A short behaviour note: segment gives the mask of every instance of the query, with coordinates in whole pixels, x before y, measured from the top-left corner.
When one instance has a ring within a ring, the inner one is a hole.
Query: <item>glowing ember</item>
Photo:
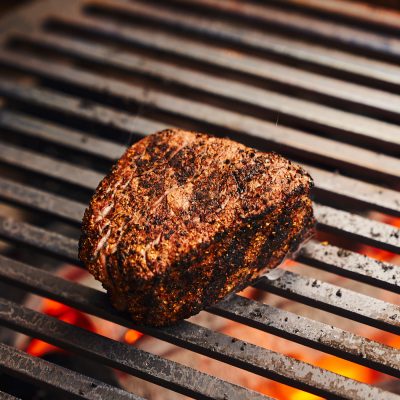
[[[377,382],[382,374],[374,370],[334,356],[328,355],[323,355],[312,364],[355,380],[370,384]],[[323,398],[295,388],[275,382],[271,381],[256,388],[260,392],[273,397],[279,400],[322,400]],[[306,361],[301,353],[292,353],[287,355],[300,360]]]
[[[289,268],[293,267],[297,265],[297,262],[291,259],[286,259],[280,266],[280,268]]]
[[[75,325],[97,333],[96,327],[94,325],[86,315],[68,306],[50,299],[44,299],[43,304],[42,312],[46,314],[73,325]],[[50,352],[61,352],[64,350],[35,338],[30,341],[27,347],[26,351],[30,354],[38,357],[42,357]]]
[[[372,383],[376,381],[379,377],[380,373],[374,370],[340,358],[334,356],[328,355],[324,355],[317,361],[317,365],[322,368],[335,372],[349,378],[360,381],[366,383]]]
[[[395,254],[381,249],[373,248],[367,246],[363,246],[360,250],[361,253],[376,259],[383,261],[389,262],[394,260],[395,259],[399,256]],[[381,218],[381,222],[391,225],[395,227],[400,228],[400,218],[393,217],[389,216],[384,216],[386,217]]]
[[[50,299],[44,299],[41,311],[46,314],[68,323],[96,333],[104,334],[110,336],[105,326],[103,330],[100,324],[105,324],[108,322],[99,320],[99,324],[96,323],[97,319],[87,316],[83,313],[66,305]],[[38,339],[33,338],[29,343],[26,349],[27,352],[33,356],[42,357],[51,352],[63,352],[63,350],[57,347]],[[143,334],[135,330],[128,329],[123,336],[126,343],[132,344],[138,340]]]
[[[140,332],[135,330],[130,330],[132,329],[128,330],[127,330],[124,336],[125,343],[132,344],[134,343],[139,339],[144,335]]]

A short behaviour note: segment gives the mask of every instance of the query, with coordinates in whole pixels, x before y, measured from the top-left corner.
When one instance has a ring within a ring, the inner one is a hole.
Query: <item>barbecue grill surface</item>
[[[0,217],[0,238],[9,245],[0,254],[0,279],[14,288],[47,297],[132,329],[130,318],[113,310],[103,292],[73,283],[51,273],[40,260],[60,260],[77,265],[77,241],[82,214],[96,185],[127,146],[145,135],[172,126],[229,137],[264,151],[276,150],[300,163],[315,179],[315,210],[319,231],[330,234],[335,245],[311,240],[295,257],[301,263],[395,293],[400,294],[400,267],[341,248],[361,244],[400,254],[400,229],[368,217],[369,210],[400,218],[400,95],[400,39],[400,10],[371,9],[367,3],[314,0],[234,1],[201,0],[177,1],[47,0],[33,3],[8,16],[0,23],[0,164],[0,199],[12,207],[13,218],[5,211]],[[62,322],[0,295],[0,324],[11,329],[45,341],[193,398],[245,399],[266,399],[266,396],[161,357]],[[399,399],[397,395],[231,337],[187,321],[167,329],[139,328],[143,333],[254,373],[330,399]],[[357,363],[400,378],[400,351],[336,327],[234,294],[208,312]],[[261,279],[256,288],[395,334],[400,334],[400,307],[366,295],[300,274],[294,269],[275,280]],[[0,368],[8,373],[65,394],[86,398],[140,398],[133,394],[32,356],[7,343],[0,343]]]

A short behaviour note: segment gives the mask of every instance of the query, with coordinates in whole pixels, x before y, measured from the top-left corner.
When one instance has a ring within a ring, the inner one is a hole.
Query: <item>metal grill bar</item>
[[[2,356],[0,360],[0,369],[10,374],[35,383],[45,387],[49,387],[57,393],[68,394],[77,398],[95,400],[115,400],[116,398],[130,400],[144,400],[143,398],[83,375],[57,365],[36,357],[31,356],[26,353],[4,344],[0,343],[0,352]],[[74,381],[74,385],[70,384]]]
[[[360,240],[371,245],[381,247],[393,252],[400,253],[400,230],[392,226],[376,222],[348,212],[335,209],[334,208],[317,204],[314,209],[319,228],[341,234],[344,238],[348,237],[352,239]]]
[[[310,305],[315,306],[328,311],[337,313],[348,318],[353,318],[361,322],[383,329],[390,331],[396,334],[400,334],[400,307],[373,298],[359,293],[354,292],[316,279],[308,278],[286,271],[284,275],[276,280],[263,279],[255,285],[257,288],[278,294],[285,297],[294,299]]]
[[[49,157],[43,156],[37,153],[14,146],[6,144],[0,143],[0,158],[2,162],[13,166],[19,168],[41,174],[45,173],[49,177],[62,180],[65,182],[73,184],[90,190],[94,189],[102,178],[102,175],[92,170],[86,169],[66,162],[53,160]]]
[[[20,400],[15,397],[9,394],[5,393],[1,391],[0,392],[0,399],[3,400]]]
[[[193,8],[197,6],[202,10],[211,10],[215,13],[219,11],[232,16],[240,17],[241,20],[256,23],[258,22],[267,27],[281,28],[286,32],[300,35],[307,38],[316,39],[353,50],[359,49],[369,53],[386,56],[389,54],[394,59],[399,58],[400,41],[392,39],[388,47],[386,36],[376,33],[369,32],[360,28],[354,28],[341,24],[337,22],[333,23],[329,21],[313,18],[293,12],[286,12],[277,8],[271,7],[266,3],[261,6],[244,2],[239,11],[233,2],[219,2],[215,0],[190,0],[190,7]],[[188,2],[182,2],[178,0],[171,1],[181,6],[188,6]]]
[[[34,210],[45,212],[53,216],[64,219],[75,224],[80,224],[85,207],[83,204],[46,192],[0,177],[0,196],[2,199],[12,203],[21,205]]]
[[[98,124],[107,126],[111,131],[111,135],[121,131],[127,134],[138,133],[142,135],[147,135],[151,132],[156,132],[166,128],[166,125],[137,116],[133,116],[126,113],[120,112],[86,100],[86,107],[82,107],[85,101],[82,99],[58,93],[50,90],[40,88],[30,88],[18,85],[14,82],[1,81],[1,95],[11,99],[28,103],[32,107],[40,107],[50,110],[54,113],[67,117],[74,117],[79,119],[92,125]]]
[[[270,61],[243,54],[238,58],[221,49],[202,44],[188,38],[182,39],[175,35],[152,30],[150,35],[149,28],[133,25],[121,27],[103,20],[99,21],[89,17],[77,17],[73,19],[69,18],[53,19],[47,26],[47,30],[51,32],[68,31],[66,35],[82,39],[82,36],[91,39],[105,40],[116,45],[124,44],[133,47],[150,50],[173,57],[178,61],[190,61],[198,66],[207,66],[233,76],[239,80],[249,80],[258,86],[263,84],[267,87],[290,90],[301,90],[304,97],[317,95],[329,103],[350,105],[371,115],[385,116],[394,120],[398,119],[398,107],[399,97],[386,92],[327,77]],[[121,60],[126,58],[117,53],[117,58]],[[384,101],[385,98],[390,99],[390,104]],[[95,52],[102,49],[95,48]]]
[[[145,105],[151,109],[156,109],[167,114],[177,116],[185,120],[194,120],[201,124],[207,123],[212,126],[217,127],[221,125],[221,121],[225,121],[230,131],[246,132],[250,141],[252,137],[268,143],[271,149],[285,149],[289,154],[298,155],[326,163],[331,162],[334,166],[352,170],[362,174],[367,173],[369,177],[374,176],[392,183],[400,183],[400,161],[395,158],[317,136],[312,135],[257,119],[253,117],[236,113],[198,102],[173,96],[151,88],[144,88],[126,84],[116,80],[62,65],[55,66],[39,60],[2,50],[0,54],[0,63],[32,73],[44,79],[51,80],[58,86],[62,83],[87,91],[104,99],[108,97],[125,106],[130,103]],[[10,85],[3,81],[0,86],[0,94],[10,93]],[[380,160],[372,168],[366,160]],[[18,92],[18,88],[14,88],[11,92]]]
[[[110,68],[114,71],[122,70],[131,73],[140,73],[153,78],[166,80],[171,84],[183,85],[193,91],[205,92],[209,95],[219,96],[223,98],[225,102],[240,102],[262,110],[263,118],[268,118],[268,112],[273,120],[279,112],[281,122],[288,120],[300,127],[320,129],[340,137],[353,137],[363,142],[370,141],[377,147],[400,151],[400,138],[395,137],[400,133],[396,126],[366,117],[356,115],[310,102],[279,94],[265,89],[261,89],[235,81],[216,77],[189,69],[167,64],[138,55],[120,52],[111,58],[109,56],[111,48],[98,44],[86,44],[80,41],[64,38],[59,35],[37,34],[26,36],[18,36],[19,41],[32,44],[38,48],[47,49],[82,60]],[[386,101],[393,101],[395,107],[400,108],[400,96],[391,95]],[[189,42],[185,47],[191,46]]]
[[[354,350],[353,344],[355,336],[336,328],[330,327],[324,324],[258,303],[242,299],[240,313],[242,319],[246,317],[246,323],[257,328],[286,337],[301,343],[306,343],[314,347],[335,354],[339,348],[339,354],[343,353],[344,357],[353,360],[354,351],[357,355],[358,350]],[[71,254],[76,254],[77,244],[74,240],[65,237],[33,226],[25,223],[21,223],[3,218],[0,225],[0,235],[32,245],[38,248],[46,250],[59,257],[65,257],[71,262]],[[375,302],[374,306],[380,328],[397,332],[398,321],[389,318],[396,313],[400,316],[400,308],[350,291],[346,291],[346,301],[340,306],[340,301],[336,302],[336,306],[331,311],[346,316],[351,312],[351,317],[362,322],[366,319],[356,306],[364,301],[371,304]],[[223,302],[209,310],[232,319],[241,321],[235,308],[235,304]],[[362,364],[376,358],[372,355],[381,353],[383,349],[379,351],[370,351],[371,358],[365,359],[364,352],[356,361]],[[316,281],[319,286],[321,282],[308,278],[302,277],[306,286],[312,286]],[[326,284],[329,289],[335,293],[340,290],[345,290],[335,286]],[[392,369],[386,365],[388,360],[383,357],[386,372]],[[279,294],[286,297],[290,297],[284,289]],[[319,306],[317,300],[313,303],[306,299],[309,304]],[[399,359],[392,364],[392,368],[400,363]],[[258,285],[262,285],[268,279],[262,279]],[[292,276],[290,272],[285,272],[285,276]],[[356,348],[359,349],[358,340],[365,340],[358,338]],[[378,370],[382,368],[381,364],[376,366]],[[312,339],[311,330],[316,334]],[[379,307],[384,310],[379,314]],[[368,348],[367,343],[361,348]],[[354,305],[353,309],[347,302]],[[253,312],[256,307],[258,312]],[[344,342],[347,346],[345,351]],[[51,243],[47,247],[46,243]]]
[[[73,263],[80,265],[80,263],[77,259],[77,241],[54,232],[42,229],[24,222],[17,221],[8,217],[0,216],[0,236],[18,243],[20,243],[31,246]]]
[[[322,195],[330,201],[340,201],[341,204],[346,205],[348,201],[355,203],[359,206],[372,208],[372,209],[397,216],[400,216],[400,202],[398,199],[398,192],[382,187],[370,184],[365,182],[322,170],[303,163],[303,167],[312,174],[316,186],[315,190],[318,195]]]
[[[92,155],[113,161],[120,157],[126,148],[113,142],[89,136],[83,132],[80,132],[51,124],[23,114],[19,112],[12,111],[5,109],[0,109],[0,127],[7,130],[24,134],[26,136],[44,140],[55,144],[64,146],[72,150],[84,151],[87,155]]]
[[[382,366],[377,366],[376,353],[381,351],[379,344],[348,332],[292,313],[283,311],[267,305],[252,301],[246,298],[239,296],[234,296],[228,300],[223,301],[208,310],[213,313],[253,327],[269,333],[271,333],[326,352],[368,366],[374,365],[381,370]],[[390,374],[399,377],[400,375],[397,367],[399,360],[399,353],[389,363],[393,362],[396,369],[385,367],[386,371],[391,370]],[[360,358],[365,358],[365,355],[372,363],[360,360]],[[363,352],[364,347],[361,343],[365,344],[367,350]],[[266,279],[263,279],[259,282],[262,284]],[[371,354],[372,358],[368,358]]]
[[[115,134],[115,131],[121,131],[127,134],[138,133],[142,135],[147,135],[150,133],[159,131],[166,128],[166,124],[156,122],[142,117],[129,115],[95,103],[74,97],[60,94],[54,91],[43,89],[20,86],[14,82],[2,80],[0,85],[1,95],[8,97],[14,100],[26,101],[32,107],[38,106],[51,109],[53,113],[58,113],[66,117],[77,117],[93,126],[97,123],[107,126],[111,130],[111,134]]]
[[[326,270],[379,287],[384,289],[393,291],[400,294],[400,268],[395,265],[370,258],[360,254],[329,245],[322,246],[314,242],[308,242],[300,251],[296,258],[300,262],[308,264],[321,269]]]
[[[303,374],[292,368],[287,368],[289,360],[284,359],[274,363],[273,360],[278,361],[276,353],[187,322],[181,322],[179,326],[160,329],[154,329],[146,327],[138,327],[139,330],[175,344],[194,350],[267,377],[273,377],[283,382],[295,380],[295,385],[302,385],[305,381],[300,378]],[[110,305],[105,294],[95,290],[72,283],[35,268],[8,259],[0,256],[0,275],[9,282],[25,289],[32,290],[36,293],[56,299],[77,308],[128,327],[133,327],[130,318],[115,311]],[[384,350],[389,348],[361,338],[350,341],[354,353],[358,353],[361,357],[360,349],[365,348],[364,355],[369,354],[376,360],[376,354],[381,351],[388,355],[390,354]],[[217,312],[222,315],[233,306],[235,315],[243,319],[248,311],[242,312],[248,305],[249,300],[236,296],[227,307],[221,306]],[[285,313],[276,320],[282,323],[285,319],[295,321],[298,317],[290,313]],[[260,304],[251,301],[250,310],[253,315],[256,308],[258,311]],[[262,319],[259,315],[257,321],[251,325],[264,327]],[[271,312],[272,320],[280,311],[268,306]],[[327,373],[326,380],[336,379],[335,374]],[[309,368],[309,365],[293,360],[303,368]],[[335,333],[338,337],[342,336],[343,331],[339,330]],[[342,344],[347,344],[346,333],[345,332]],[[318,332],[318,326],[310,332]],[[396,366],[398,362],[390,356]],[[382,361],[386,356],[381,356]]]
[[[174,362],[137,349],[132,346],[112,340],[61,321],[6,300],[0,298],[0,319],[3,324],[8,327],[38,338],[52,344],[84,355],[110,366],[189,396],[199,399],[253,399],[273,400],[268,397],[247,389],[229,383]]]
[[[320,45],[307,43],[295,38],[286,38],[270,32],[266,33],[247,27],[244,35],[243,28],[227,21],[218,21],[207,17],[191,14],[178,9],[168,9],[165,5],[131,2],[110,3],[104,0],[94,2],[86,9],[86,13],[106,21],[116,17],[121,21],[129,22],[144,21],[187,35],[210,39],[217,43],[229,44],[247,52],[255,52],[256,54],[271,55],[284,61],[307,67],[317,67],[321,72],[331,74],[370,86],[374,86],[381,89],[396,90],[400,84],[400,79],[397,68],[388,64],[332,49]]]
[[[337,17],[348,23],[362,23],[373,28],[380,29],[387,29],[393,32],[397,32],[400,28],[398,12],[394,12],[394,10],[388,10],[384,8],[380,8],[378,4],[368,4],[356,3],[351,1],[343,0],[339,3],[323,0],[273,0],[275,5],[281,7],[289,6],[295,9],[309,11],[330,17]]]

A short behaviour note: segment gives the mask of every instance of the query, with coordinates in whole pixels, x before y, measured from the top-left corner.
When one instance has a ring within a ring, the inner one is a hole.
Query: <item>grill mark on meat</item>
[[[105,246],[107,241],[110,236],[111,232],[111,228],[110,227],[104,236],[102,236],[95,250],[95,257],[99,251]]]
[[[98,216],[95,221],[96,222],[98,222],[107,216],[107,215],[110,211],[114,205],[114,202],[111,202],[111,203],[103,208],[100,212]]]

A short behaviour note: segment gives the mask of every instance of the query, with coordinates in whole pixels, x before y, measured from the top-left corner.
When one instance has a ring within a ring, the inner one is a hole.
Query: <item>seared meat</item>
[[[84,215],[79,256],[89,270],[106,288],[115,307],[121,310],[128,310],[135,322],[157,326],[164,326],[195,314],[229,294],[238,291],[257,279],[262,272],[277,266],[288,253],[295,250],[301,241],[309,234],[314,222],[311,201],[309,197],[312,180],[301,168],[275,153],[262,153],[230,140],[176,129],[163,131],[147,137],[130,147],[114,167],[111,173],[101,181]]]

